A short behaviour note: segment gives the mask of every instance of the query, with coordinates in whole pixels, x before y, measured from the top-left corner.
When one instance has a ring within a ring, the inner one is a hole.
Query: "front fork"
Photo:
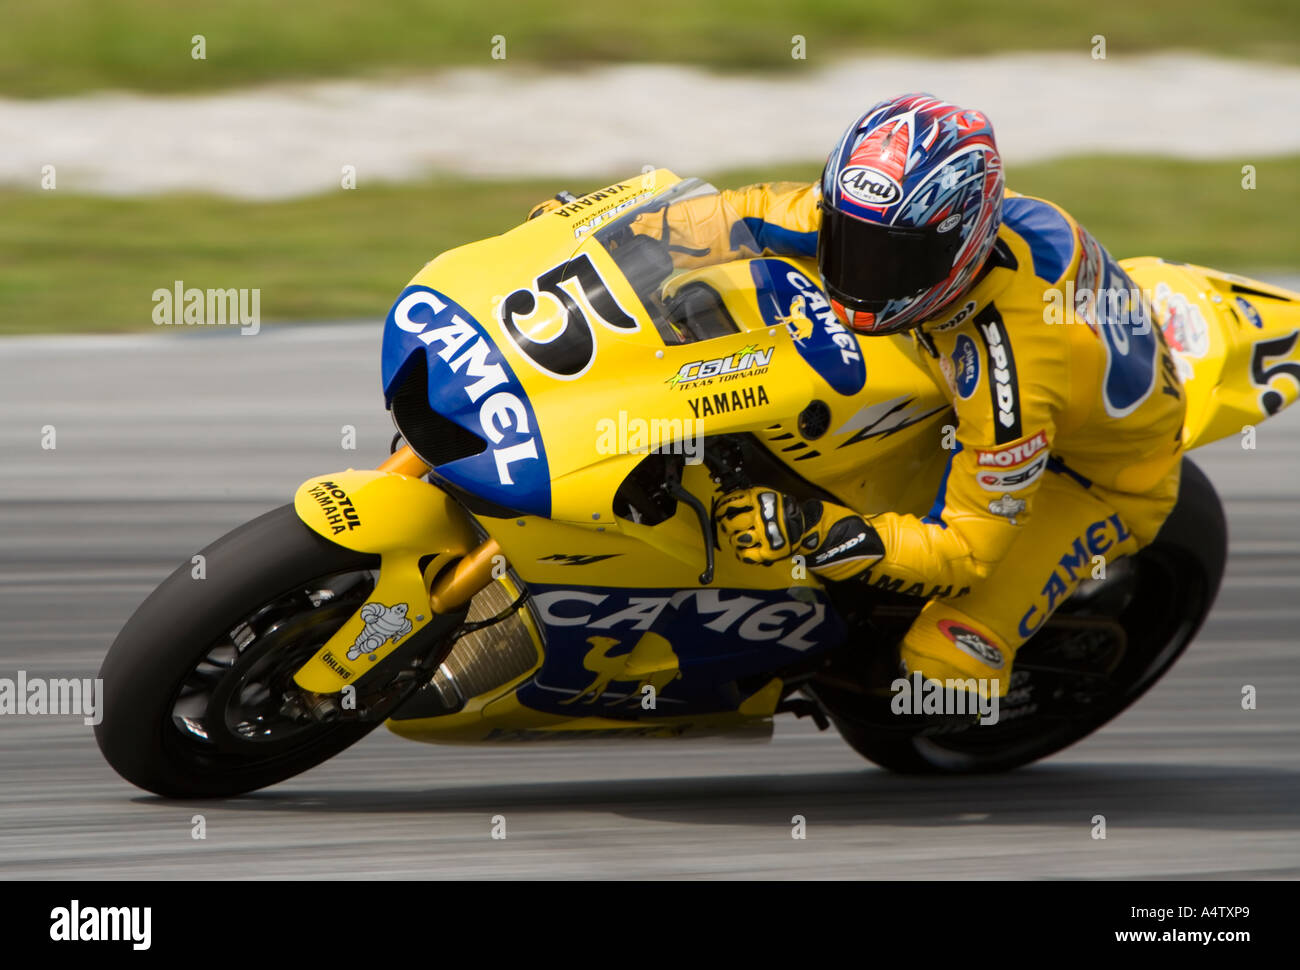
[[[298,488],[294,501],[296,512],[307,526],[339,546],[380,557],[379,577],[367,600],[292,677],[297,686],[314,695],[332,695],[363,680],[385,658],[441,616],[457,611],[490,583],[500,549],[494,539],[480,543],[468,515],[448,494],[422,479],[430,468],[405,445],[374,470],[350,470],[310,479]]]

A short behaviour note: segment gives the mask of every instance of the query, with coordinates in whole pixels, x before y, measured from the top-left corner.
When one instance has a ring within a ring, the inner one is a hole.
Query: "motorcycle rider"
[[[771,565],[799,553],[813,572],[832,582],[856,577],[887,589],[936,589],[899,646],[906,669],[937,680],[978,680],[983,693],[1006,695],[1016,651],[1085,578],[1100,578],[1106,565],[1152,541],[1178,495],[1185,403],[1173,361],[1132,282],[1109,254],[1063,210],[1051,202],[1004,191],[1003,166],[985,115],[918,93],[880,102],[851,124],[830,155],[818,184],[765,184],[694,199],[639,218],[637,231],[661,237],[681,266],[759,254],[732,248],[732,227],[739,219],[766,253],[815,258],[837,318],[863,336],[883,339],[910,332],[914,349],[950,399],[958,421],[949,460],[928,515],[862,513],[827,502],[802,502],[764,486],[729,494],[716,503],[717,528],[743,562]],[[1048,310],[1065,307],[1058,325]]]

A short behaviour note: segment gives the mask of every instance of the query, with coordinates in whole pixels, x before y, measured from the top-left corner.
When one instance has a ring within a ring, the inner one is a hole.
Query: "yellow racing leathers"
[[[995,249],[969,290],[913,333],[915,351],[950,398],[957,420],[951,455],[932,508],[925,517],[887,512],[866,518],[882,540],[883,556],[852,558],[821,573],[832,581],[852,577],[889,590],[936,589],[899,648],[908,669],[939,680],[976,678],[998,695],[1006,694],[1015,652],[1084,579],[1103,577],[1106,565],[1152,541],[1175,501],[1178,490],[1185,400],[1175,365],[1142,297],[1112,257],[1064,211],[1050,202],[1007,192]],[[733,240],[751,237],[766,252],[811,257],[817,251],[817,186],[786,183],[755,186],[692,201],[651,217],[658,222],[641,230],[665,236],[678,263],[714,261],[747,254]],[[735,222],[743,221],[749,233],[734,233]],[[859,513],[840,508],[846,520]]]

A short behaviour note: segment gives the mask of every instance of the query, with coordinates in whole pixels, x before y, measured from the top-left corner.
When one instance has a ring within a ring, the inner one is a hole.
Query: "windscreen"
[[[744,220],[728,205],[723,194],[707,182],[693,178],[680,181],[665,192],[619,215],[612,223],[596,231],[595,237],[622,270],[666,344],[684,344],[739,331],[727,307],[726,283],[671,285],[676,276],[702,266],[758,256],[762,252]],[[760,279],[758,289],[766,288]]]

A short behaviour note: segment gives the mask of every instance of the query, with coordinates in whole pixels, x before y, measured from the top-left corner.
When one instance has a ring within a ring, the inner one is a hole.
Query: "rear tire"
[[[1133,703],[1165,674],[1193,639],[1214,603],[1226,563],[1227,531],[1222,505],[1210,481],[1194,463],[1184,458],[1178,501],[1154,541],[1132,558],[1115,583],[1104,583],[1084,602],[1070,599],[1018,653],[1011,688],[1003,702],[999,724],[974,727],[972,719],[932,718],[928,724],[907,729],[888,711],[889,698],[869,696],[815,681],[810,689],[846,741],[864,757],[894,772],[917,774],[946,774],[1005,771],[1050,756],[1099,729]],[[1108,620],[1119,625],[1125,637],[1122,651],[1101,644]]]

